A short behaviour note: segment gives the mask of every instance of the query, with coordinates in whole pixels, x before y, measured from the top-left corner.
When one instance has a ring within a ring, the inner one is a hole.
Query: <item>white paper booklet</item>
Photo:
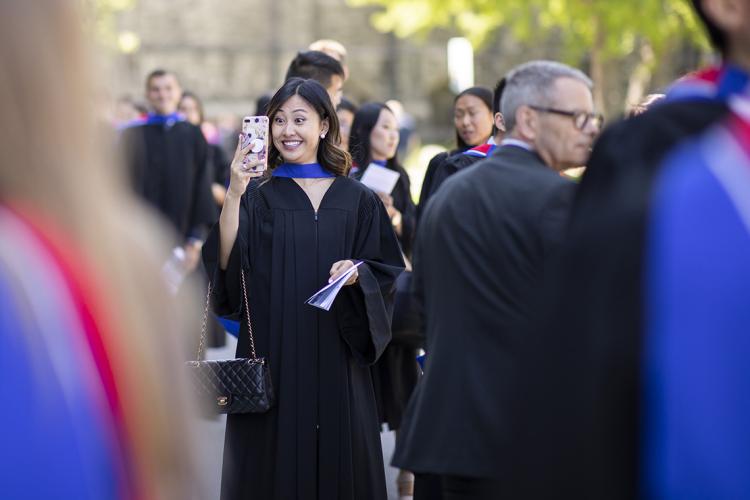
[[[397,172],[373,163],[371,163],[365,171],[361,179],[362,183],[374,191],[387,194],[391,194],[400,176],[401,175]]]
[[[362,264],[361,260],[334,281],[330,283],[310,297],[305,303],[324,310],[329,311],[337,295],[346,282],[356,270],[358,266]]]

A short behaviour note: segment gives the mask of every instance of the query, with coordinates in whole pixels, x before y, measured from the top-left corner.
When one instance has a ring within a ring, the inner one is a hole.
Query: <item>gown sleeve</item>
[[[248,280],[251,268],[248,237],[250,228],[254,227],[252,222],[255,207],[258,197],[258,183],[252,182],[240,201],[238,234],[231,252],[226,271],[220,268],[219,261],[220,226],[218,222],[213,226],[202,249],[203,263],[212,287],[211,298],[212,310],[218,315],[236,321],[240,321],[242,309],[241,269],[245,269],[245,278]]]
[[[366,366],[375,363],[391,340],[391,324],[396,280],[405,267],[399,245],[384,206],[374,193],[370,193],[363,201],[360,207],[359,225],[356,236],[353,260],[364,262],[358,268],[359,276],[358,284],[343,288],[338,299],[334,304],[342,337],[350,348],[355,359]]]

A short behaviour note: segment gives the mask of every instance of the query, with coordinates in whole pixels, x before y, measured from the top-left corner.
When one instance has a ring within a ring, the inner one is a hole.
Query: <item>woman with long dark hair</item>
[[[418,217],[424,209],[429,198],[434,191],[432,181],[434,173],[445,160],[451,156],[487,142],[492,135],[494,122],[493,107],[492,102],[494,93],[486,87],[477,86],[466,89],[456,96],[454,103],[454,123],[456,134],[456,148],[447,152],[440,153],[432,158],[429,163],[424,177],[420,194],[418,212]]]
[[[350,148],[355,166],[359,167],[355,177],[360,178],[370,165],[386,168],[400,174],[392,193],[378,193],[386,208],[405,255],[410,256],[416,220],[416,208],[411,198],[409,175],[398,162],[397,153],[399,142],[399,125],[393,112],[387,105],[380,103],[367,103],[358,110],[354,117],[350,141]],[[401,307],[402,295],[397,293],[393,322],[393,339],[372,370],[380,423],[387,423],[391,430],[398,430],[405,407],[418,379],[417,348],[413,338],[403,334],[403,322],[405,309]],[[413,476],[403,470],[398,478],[399,495],[406,496],[413,494]],[[397,288],[409,287],[411,273],[404,273],[399,278]],[[407,257],[407,269],[410,268]]]
[[[359,179],[371,163],[399,173],[399,179],[391,193],[377,193],[385,205],[405,255],[410,255],[415,223],[415,207],[410,195],[410,182],[408,174],[398,161],[396,152],[399,144],[399,127],[394,113],[384,103],[366,103],[355,113],[350,138],[350,151],[356,172],[352,175]]]
[[[377,360],[390,340],[389,319],[394,281],[403,269],[402,257],[386,209],[374,193],[348,176],[351,156],[339,148],[339,124],[326,90],[315,81],[292,78],[285,83],[269,102],[270,135],[267,173],[262,173],[258,163],[243,162],[248,150],[237,149],[231,168],[231,178],[220,220],[204,246],[204,260],[214,287],[213,299],[216,312],[242,321],[237,356],[248,357],[250,350],[242,300],[242,273],[246,280],[256,351],[269,362],[277,403],[268,413],[232,415],[227,418],[221,499],[231,500],[306,498],[311,499],[385,499],[386,491],[376,406],[369,366]],[[323,311],[305,303],[318,289],[356,264],[361,263],[337,297],[330,311]]]

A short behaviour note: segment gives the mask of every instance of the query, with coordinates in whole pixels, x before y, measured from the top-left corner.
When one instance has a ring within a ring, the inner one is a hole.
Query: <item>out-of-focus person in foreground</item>
[[[75,8],[79,2],[43,0],[33,2],[11,1],[0,3],[0,104],[3,110],[0,120],[0,328],[0,465],[0,494],[3,498],[46,499],[172,499],[197,498],[192,461],[187,445],[192,435],[186,422],[185,395],[180,382],[179,349],[170,332],[181,330],[185,318],[168,299],[158,270],[163,230],[157,227],[149,212],[130,195],[113,158],[98,149],[106,140],[97,137],[91,96],[95,94],[80,34],[82,22]]]

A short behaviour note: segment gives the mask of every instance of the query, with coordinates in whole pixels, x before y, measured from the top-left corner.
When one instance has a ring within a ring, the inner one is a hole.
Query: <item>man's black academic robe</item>
[[[212,173],[208,160],[208,147],[200,128],[184,121],[178,121],[170,126],[163,124],[145,124],[125,129],[121,138],[127,168],[135,192],[157,209],[173,226],[182,238],[192,236],[202,239],[206,230],[216,219],[218,214],[211,192],[211,181]]]
[[[204,261],[214,284],[214,308],[218,314],[230,315],[242,322],[236,356],[249,356],[248,328],[241,307],[240,268],[245,268],[257,354],[268,359],[278,403],[266,414],[229,415],[226,429],[221,499],[225,500],[296,499],[385,500],[386,490],[376,406],[369,366],[377,360],[391,339],[390,327],[394,282],[404,267],[397,241],[382,202],[372,191],[353,179],[337,177],[325,195],[316,214],[305,192],[290,178],[273,177],[265,183],[251,185],[241,200],[239,232],[226,271],[218,268],[219,226],[214,226],[204,247]],[[332,263],[346,259],[362,260],[357,284],[343,288],[329,313],[304,303],[327,282]]]
[[[519,336],[535,311],[535,293],[543,275],[545,259],[556,250],[562,235],[575,185],[546,166],[536,154],[515,146],[500,148],[489,158],[449,178],[431,200],[420,223],[414,255],[414,286],[424,305],[427,355],[424,374],[409,402],[401,427],[393,464],[418,473],[506,479],[509,459],[506,447],[513,429],[509,425],[508,402],[517,369]]]

